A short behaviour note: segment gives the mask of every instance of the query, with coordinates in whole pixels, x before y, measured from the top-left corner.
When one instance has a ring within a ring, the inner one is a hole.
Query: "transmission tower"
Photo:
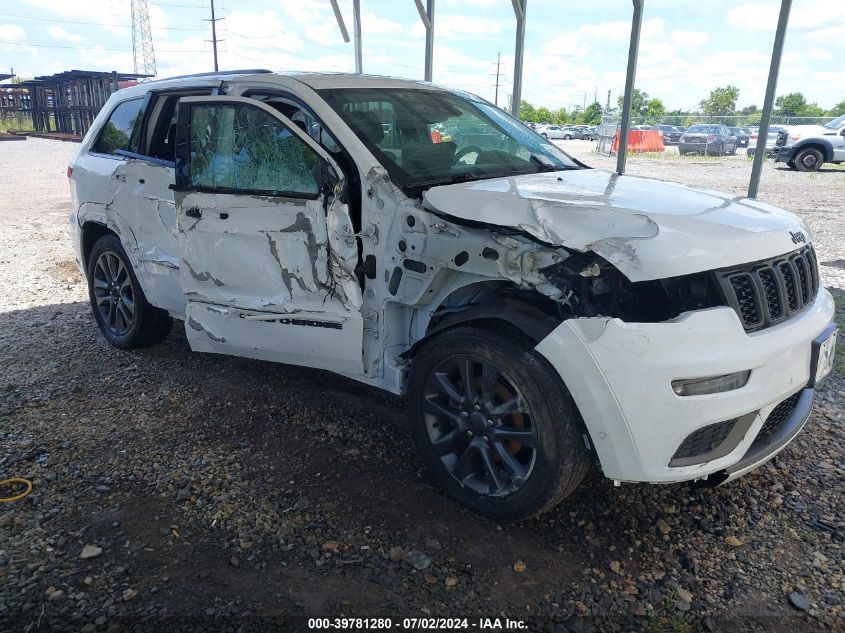
[[[132,33],[133,45],[134,72],[138,74],[156,76],[156,66],[149,19],[148,4],[147,0],[131,0]]]

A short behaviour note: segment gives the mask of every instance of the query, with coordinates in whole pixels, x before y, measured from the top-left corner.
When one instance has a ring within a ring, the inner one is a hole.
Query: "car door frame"
[[[326,274],[339,285],[344,301],[323,301],[329,307],[318,311],[303,309],[291,314],[290,306],[253,306],[234,298],[231,303],[222,304],[188,296],[186,331],[193,349],[329,369],[355,377],[363,373],[363,319],[361,313],[363,293],[352,271],[341,263],[355,260],[358,254],[354,239],[348,240],[352,233],[345,193],[348,177],[329,153],[281,112],[258,100],[244,96],[218,95],[181,98],[178,107],[175,196],[180,239],[180,256],[184,259],[189,248],[190,230],[182,227],[195,222],[187,222],[192,196],[231,196],[253,202],[253,209],[266,209],[267,204],[277,207],[318,203],[323,212],[319,217],[320,231],[324,231],[327,247],[335,257],[328,257]],[[321,161],[321,181],[316,195],[279,191],[238,190],[193,185],[190,181],[189,129],[192,106],[240,104],[261,110],[278,121],[284,129],[311,150]],[[275,329],[272,335],[251,333],[262,329],[257,325],[271,323],[287,327]],[[280,253],[273,252],[284,276],[284,263]],[[238,212],[248,212],[251,206],[238,207]],[[217,328],[212,332],[205,326],[210,322]],[[229,232],[237,236],[238,228],[234,225]],[[187,272],[182,271],[183,289]],[[192,277],[198,279],[196,271],[191,271]]]

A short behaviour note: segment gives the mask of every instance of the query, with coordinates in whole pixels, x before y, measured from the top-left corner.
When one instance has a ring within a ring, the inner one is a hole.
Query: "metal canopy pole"
[[[630,124],[630,118],[636,70],[644,0],[632,0],[634,12],[632,22],[625,90],[622,109],[620,137],[617,158],[617,171],[620,175],[624,173],[627,155],[627,148]]]
[[[423,7],[422,0],[415,0],[415,3],[426,31],[425,64],[425,70],[424,81],[432,81],[433,65],[433,37],[435,0],[427,0],[426,8]]]
[[[360,0],[353,0],[353,32],[355,52],[355,74],[362,74],[362,52],[361,29]]]
[[[527,0],[512,0],[513,9],[517,20],[515,50],[513,85],[511,108],[511,113],[514,117],[519,118],[521,98],[522,77],[523,69],[523,59],[525,32],[525,22],[527,6]]]
[[[748,198],[756,198],[758,190],[763,161],[765,154],[765,148],[774,100],[782,53],[792,0],[782,0],[774,43],[763,109],[758,134],[757,145],[754,156],[748,192]]]
[[[339,8],[337,0],[330,0],[336,20],[338,24],[343,39],[345,43],[349,43],[350,39],[342,14]]]

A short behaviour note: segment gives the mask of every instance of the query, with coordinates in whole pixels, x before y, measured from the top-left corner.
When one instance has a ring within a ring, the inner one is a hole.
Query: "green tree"
[[[743,108],[739,111],[740,114],[748,116],[749,115],[753,115],[761,111],[759,109],[756,105],[750,105]]]
[[[643,114],[647,107],[647,103],[649,100],[649,94],[642,91],[636,88],[634,88],[632,95],[632,105],[631,109],[632,115],[637,116]],[[624,95],[620,95],[617,100],[620,111],[621,110],[624,102]]]
[[[537,121],[536,116],[536,111],[533,105],[528,102],[524,100],[520,101],[519,115],[519,119],[523,121]]]
[[[535,109],[535,121],[541,123],[550,123],[552,120],[552,115],[549,109],[543,106]]]
[[[718,87],[711,91],[709,97],[700,102],[700,106],[703,114],[713,116],[723,116],[735,114],[736,104],[740,90],[736,87],[730,85],[725,87]]]
[[[778,96],[775,101],[775,105],[774,114],[780,116],[802,116],[807,106],[806,100],[803,94],[799,92],[794,92],[786,95]]]
[[[838,116],[845,113],[845,100],[844,100],[833,106],[827,113],[828,116]]]
[[[647,101],[645,105],[646,109],[646,115],[649,117],[659,117],[665,115],[665,107],[661,99],[656,98],[652,98]]]
[[[569,122],[569,116],[565,108],[561,107],[551,113],[551,122],[552,122],[558,125],[563,125]]]
[[[583,113],[583,123],[589,125],[597,125],[601,123],[602,117],[602,105],[596,101],[589,105]]]

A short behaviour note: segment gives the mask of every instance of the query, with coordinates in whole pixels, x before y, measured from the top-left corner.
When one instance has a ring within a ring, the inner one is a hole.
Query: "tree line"
[[[632,97],[632,116],[639,120],[643,119],[650,120],[665,116],[690,117],[702,116],[743,117],[753,121],[758,120],[763,113],[757,105],[750,105],[738,110],[736,106],[740,91],[737,87],[729,85],[713,89],[707,98],[699,101],[699,111],[679,110],[667,111],[663,101],[639,89],[634,89]],[[600,103],[594,102],[585,109],[577,105],[570,113],[564,107],[553,110],[543,106],[536,107],[523,99],[520,106],[520,120],[560,124],[580,124],[595,125],[601,122],[603,108]],[[808,102],[804,95],[798,91],[776,97],[773,116],[790,117],[834,117],[845,114],[845,98],[827,111],[815,102]],[[621,110],[624,97],[619,96],[616,107]]]

